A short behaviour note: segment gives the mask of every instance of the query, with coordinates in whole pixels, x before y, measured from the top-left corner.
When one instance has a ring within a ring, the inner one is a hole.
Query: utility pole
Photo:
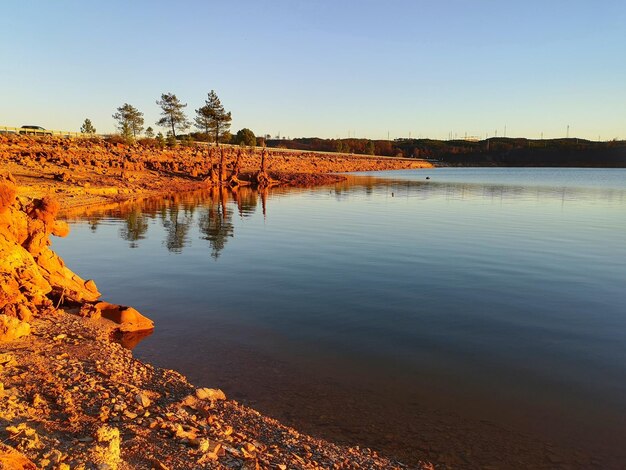
[[[505,123],[504,130],[504,136],[506,139],[506,132],[507,128]]]
[[[569,124],[567,125],[566,138],[570,139],[569,138],[569,132],[570,126]]]
[[[388,130],[388,137],[387,139],[389,142],[390,138],[390,134]]]

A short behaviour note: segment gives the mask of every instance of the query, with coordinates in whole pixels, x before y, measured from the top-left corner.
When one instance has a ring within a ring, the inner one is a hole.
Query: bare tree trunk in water
[[[269,177],[266,172],[266,150],[267,149],[263,148],[261,158],[261,167],[256,177],[257,184],[259,188],[264,188],[270,185],[270,181]]]

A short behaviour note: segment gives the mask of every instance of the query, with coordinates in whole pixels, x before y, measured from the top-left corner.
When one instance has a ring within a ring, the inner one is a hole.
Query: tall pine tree
[[[135,138],[142,132],[144,122],[143,113],[139,111],[134,107],[126,102],[125,104],[118,108],[116,113],[112,117],[118,121],[118,128],[125,137],[130,138],[130,137]]]
[[[229,131],[232,119],[230,112],[226,112],[217,95],[212,89],[206,101],[204,106],[196,110],[195,125],[207,134],[207,140],[210,133],[213,134],[215,139],[216,144],[219,143],[220,136]]]
[[[183,109],[188,105],[180,102],[176,95],[171,93],[165,93],[161,95],[161,100],[155,102],[162,108],[161,115],[163,116],[156,124],[160,126],[170,128],[173,136],[176,137],[176,129],[183,131],[189,127],[189,123],[183,111]]]

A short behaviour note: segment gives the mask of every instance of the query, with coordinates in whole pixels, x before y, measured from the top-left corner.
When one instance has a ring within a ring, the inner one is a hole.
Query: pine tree
[[[145,133],[146,137],[149,138],[154,138],[155,135],[154,132],[153,128],[149,126],[146,130]]]
[[[144,122],[143,113],[139,111],[131,105],[127,103],[117,109],[117,111],[112,117],[118,121],[118,128],[124,137],[131,138],[129,137],[136,138],[143,130],[143,126]]]
[[[209,134],[213,134],[216,143],[219,143],[220,135],[224,134],[229,131],[232,118],[230,112],[226,112],[214,90],[211,90],[206,101],[204,106],[196,110],[195,126],[207,133],[207,140]]]
[[[168,127],[175,139],[176,135],[176,129],[183,130],[187,129],[190,125],[182,109],[188,105],[180,102],[176,95],[171,93],[166,93],[161,95],[161,100],[155,102],[162,108],[161,115],[163,116],[156,124],[163,127]]]
[[[95,134],[96,130],[92,123],[90,119],[86,118],[83,124],[80,129],[81,133],[88,134]]]

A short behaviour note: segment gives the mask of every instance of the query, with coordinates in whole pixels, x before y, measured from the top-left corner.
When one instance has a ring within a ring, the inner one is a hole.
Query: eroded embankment
[[[34,138],[23,136],[0,136],[0,172],[11,172],[19,183],[21,193],[34,197],[42,197],[53,193],[57,195],[63,208],[157,195],[166,192],[200,189],[213,185],[274,185],[307,186],[339,181],[341,177],[331,173],[419,168],[432,167],[430,163],[417,159],[398,159],[357,156],[291,152],[248,148],[181,146],[171,149],[136,144],[130,145],[97,139]]]
[[[66,236],[68,225],[55,219],[60,204],[50,197],[37,199],[21,196],[14,181],[2,179],[0,183],[0,378],[0,468],[83,468],[281,468],[407,468],[366,449],[342,447],[301,434],[230,400],[218,389],[197,389],[177,372],[152,367],[134,359],[130,351],[111,341],[112,332],[139,333],[152,329],[152,322],[131,308],[99,301],[99,293],[93,280],[85,281],[72,272],[49,247],[49,235]]]

